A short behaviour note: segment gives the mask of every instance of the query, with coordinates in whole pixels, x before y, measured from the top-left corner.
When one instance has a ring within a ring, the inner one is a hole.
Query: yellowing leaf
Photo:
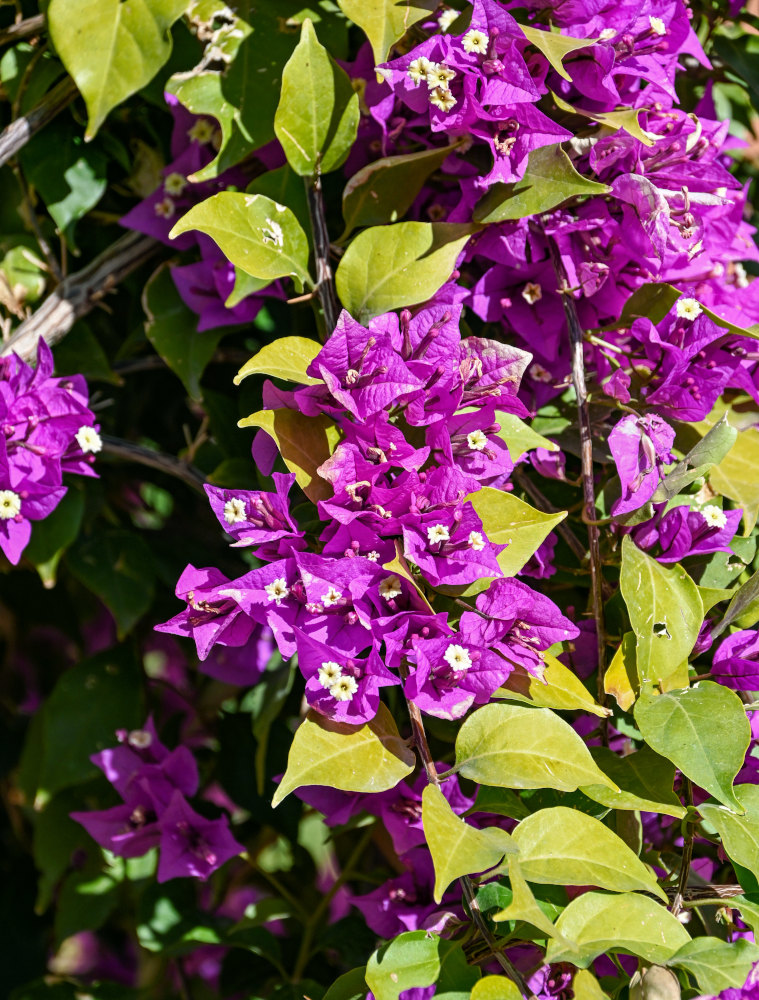
[[[561,937],[555,926],[540,907],[523,875],[518,859],[511,859],[509,863],[509,877],[513,896],[510,904],[494,914],[492,918],[494,922],[501,922],[511,920],[518,920],[525,921],[544,933],[549,937]]]
[[[556,104],[561,110],[582,116],[615,130],[623,129],[646,146],[652,146],[658,137],[655,133],[647,133],[639,124],[639,117],[641,109],[628,108],[607,112],[590,112],[577,108],[565,101],[552,91],[552,96]]]
[[[577,676],[550,653],[542,653],[545,668],[542,682],[518,665],[503,686],[495,692],[495,697],[558,710],[578,710],[590,712],[601,717],[609,715],[611,711],[599,705]]]
[[[355,726],[332,722],[312,709],[295,733],[288,757],[287,770],[275,793],[272,803],[274,807],[295,789],[307,785],[324,785],[344,791],[359,792],[379,792],[393,788],[414,769],[415,755],[399,734],[392,715],[381,702],[377,714],[367,725]]]
[[[472,827],[454,813],[443,793],[436,786],[428,785],[422,794],[422,818],[425,836],[433,861],[435,872],[434,900],[439,903],[445,891],[451,883],[461,876],[483,872],[497,865],[507,853],[516,853],[516,848],[510,835],[499,828],[479,829]]]
[[[604,692],[613,696],[622,710],[627,712],[634,703],[636,698],[636,690],[638,683],[635,656],[636,638],[634,632],[625,632],[619,647],[613,657],[604,677]]]
[[[521,994],[515,983],[504,975],[488,975],[476,982],[470,995],[470,1000],[521,1000]]]
[[[338,0],[339,5],[346,16],[362,29],[371,43],[375,64],[379,64],[385,61],[391,46],[401,38],[411,26],[434,10],[437,5],[437,0]]]
[[[305,385],[319,384],[322,380],[306,375],[306,369],[320,351],[321,346],[318,342],[302,337],[293,336],[279,338],[271,344],[265,346],[242,367],[234,378],[234,384],[238,385],[248,376],[254,374],[264,374]]]
[[[563,65],[563,59],[571,53],[592,45],[597,42],[597,38],[589,38],[581,39],[520,24],[519,27],[527,39],[542,52],[554,70],[565,80],[571,81],[571,77]]]

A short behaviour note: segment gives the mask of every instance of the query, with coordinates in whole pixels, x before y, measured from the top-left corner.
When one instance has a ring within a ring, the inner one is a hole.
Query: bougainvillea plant
[[[53,0],[0,3],[0,172],[6,181],[0,254],[0,498],[2,703],[10,737],[3,755],[2,908],[8,952],[3,979],[12,1000],[536,1000],[665,1000],[759,996],[759,282],[754,176],[759,165],[759,16],[752,5],[714,0],[312,0]]]

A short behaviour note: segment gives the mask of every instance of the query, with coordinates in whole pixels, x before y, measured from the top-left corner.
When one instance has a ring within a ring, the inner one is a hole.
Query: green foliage
[[[452,1000],[473,987],[480,977],[479,970],[467,965],[460,945],[421,930],[403,933],[373,954],[366,967],[366,982],[377,1000],[398,1000],[399,994],[407,989],[429,986],[437,982],[436,996],[447,997]],[[451,988],[455,982],[455,993]]]
[[[544,670],[541,679],[530,674],[524,668],[517,666],[506,681],[505,685],[496,691],[496,696],[506,699],[558,710],[582,710],[604,718],[610,711],[597,703],[576,675],[549,653],[543,653]]]
[[[320,384],[321,380],[307,375],[306,369],[320,351],[320,345],[314,341],[301,337],[282,337],[274,344],[266,345],[241,368],[234,379],[235,384],[239,384],[251,374],[264,374],[305,385]]]
[[[362,29],[371,43],[376,64],[384,62],[390,49],[415,23],[436,8],[435,0],[380,0],[338,0],[341,10],[357,25]]]
[[[682,968],[696,976],[699,987],[704,993],[715,994],[729,988],[737,988],[742,986],[753,964],[759,961],[759,947],[746,940],[739,940],[731,944],[711,937],[691,940],[681,947],[668,963],[671,966]]]

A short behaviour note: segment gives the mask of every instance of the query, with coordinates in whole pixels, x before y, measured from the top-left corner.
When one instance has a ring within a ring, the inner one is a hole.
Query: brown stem
[[[45,23],[46,19],[44,14],[39,14],[19,21],[0,31],[0,46],[39,34],[45,27]]]
[[[682,856],[677,890],[670,906],[671,911],[674,916],[678,915],[682,908],[692,859],[694,842],[694,825],[692,821],[692,816],[689,815],[684,834],[683,852]],[[692,782],[686,777],[685,781],[687,798],[689,805],[693,806],[693,791]]]
[[[193,489],[202,494],[205,477],[197,468],[173,456],[144,447],[121,439],[103,435],[103,453],[122,459],[153,468],[182,480]]]
[[[596,521],[596,514],[591,427],[585,376],[583,346],[584,337],[573,299],[568,292],[569,284],[558,249],[553,239],[546,236],[569,330],[572,359],[572,379],[576,395],[580,435],[584,507],[583,519],[587,525],[589,546],[591,582],[591,602],[596,625],[598,660],[597,701],[603,707],[606,701],[604,686],[604,677],[606,666],[606,643],[604,617],[603,582],[599,525]],[[608,743],[608,722],[602,719],[602,733],[604,744]]]
[[[83,269],[65,279],[35,312],[18,327],[2,349],[2,354],[15,352],[26,361],[33,361],[36,355],[38,341],[42,338],[50,345],[57,343],[68,333],[76,320],[90,311],[104,295],[146,260],[160,249],[160,244],[151,238],[131,231],[121,238]]]
[[[321,303],[328,335],[335,329],[338,316],[338,307],[331,265],[329,260],[330,246],[329,234],[327,228],[321,176],[318,170],[312,180],[306,179],[306,190],[310,216],[314,239],[314,251],[316,267],[316,285],[315,290]]]
[[[72,79],[67,76],[48,92],[36,106],[25,115],[12,121],[0,134],[0,167],[17,154],[29,140],[69,104],[73,101],[78,92],[76,85]]]

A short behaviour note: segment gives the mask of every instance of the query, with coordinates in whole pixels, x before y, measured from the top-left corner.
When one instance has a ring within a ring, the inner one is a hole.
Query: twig
[[[740,884],[707,884],[701,886],[685,887],[681,893],[684,907],[691,907],[701,905],[725,905],[725,900],[737,896],[743,895],[745,891]],[[664,890],[673,900],[678,893],[679,888],[669,887]]]
[[[25,204],[29,225],[35,237],[39,247],[56,282],[60,283],[64,278],[59,264],[41,229],[32,200],[31,194],[23,172],[20,165],[16,164],[13,168]]]
[[[692,858],[694,841],[694,829],[692,814],[688,814],[685,825],[683,849],[677,890],[670,906],[671,911],[674,916],[678,915],[682,908],[684,895],[688,880]],[[685,778],[686,793],[689,806],[693,806],[693,789],[691,779]]]
[[[78,92],[76,85],[72,79],[68,76],[47,93],[37,105],[25,115],[11,122],[0,134],[0,167],[17,154],[29,140],[69,104],[73,101]]]
[[[519,469],[515,469],[513,475],[519,484],[546,513],[557,513],[560,509],[554,506],[533,483]],[[581,564],[585,563],[586,555],[584,547],[570,527],[562,521],[556,526],[556,530],[560,533]]]
[[[32,316],[22,322],[1,350],[4,355],[14,351],[26,361],[35,359],[38,340],[44,338],[49,345],[57,343],[68,333],[76,320],[90,311],[102,297],[147,259],[160,249],[160,244],[151,238],[138,233],[129,232],[83,269],[64,280]]]
[[[160,452],[114,437],[102,435],[103,453],[153,468],[182,480],[189,486],[200,493],[204,493],[203,486],[206,480],[202,472],[193,466],[173,456]]]
[[[332,269],[329,260],[330,246],[320,174],[318,170],[314,177],[305,181],[310,216],[314,239],[314,250],[316,266],[316,291],[322,306],[328,335],[336,327],[338,313],[338,305],[334,285]]]
[[[10,42],[16,42],[23,39],[40,33],[45,27],[46,18],[44,14],[38,14],[20,21],[0,31],[0,46],[4,45]]]
[[[592,608],[596,626],[598,657],[597,702],[603,707],[606,701],[604,686],[604,677],[606,666],[606,645],[603,594],[603,582],[599,526],[596,522],[596,514],[591,427],[586,386],[583,349],[584,337],[573,299],[567,292],[569,284],[556,244],[544,231],[543,235],[547,240],[568,326],[572,356],[572,379],[576,395],[580,435],[583,490],[585,511],[583,519],[587,525],[589,545]],[[602,719],[602,734],[604,743],[608,743],[608,722]]]

